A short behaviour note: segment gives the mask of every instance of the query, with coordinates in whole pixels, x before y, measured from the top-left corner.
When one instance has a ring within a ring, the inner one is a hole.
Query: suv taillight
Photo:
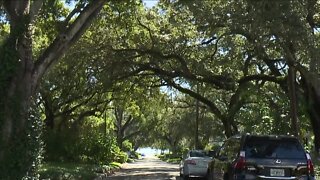
[[[245,169],[245,151],[240,151],[240,154],[238,159],[235,163],[234,165],[234,169],[238,170],[242,170]]]
[[[310,154],[307,153],[306,155],[307,157],[307,166],[308,174],[314,175],[314,168],[311,158]]]

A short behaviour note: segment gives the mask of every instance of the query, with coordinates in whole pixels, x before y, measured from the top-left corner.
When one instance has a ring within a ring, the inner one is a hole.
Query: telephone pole
[[[292,130],[294,136],[299,137],[299,128],[297,112],[297,100],[295,84],[296,82],[296,73],[294,65],[290,65],[289,63],[288,76],[288,82],[289,86],[288,86],[290,102],[290,114]]]

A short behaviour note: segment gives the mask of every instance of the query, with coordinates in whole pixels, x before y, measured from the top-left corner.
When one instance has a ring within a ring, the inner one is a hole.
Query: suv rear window
[[[293,138],[281,138],[277,139],[277,138],[255,137],[251,137],[249,138],[248,138],[245,144],[244,149],[246,153],[246,157],[249,158],[275,158],[296,159],[301,159],[305,158],[305,154],[303,149],[299,141]]]

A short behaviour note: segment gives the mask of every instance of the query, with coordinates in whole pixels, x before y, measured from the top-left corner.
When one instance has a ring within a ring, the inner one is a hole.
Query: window
[[[206,155],[204,151],[190,151],[190,157],[205,157]]]
[[[304,150],[303,149],[299,142],[295,139],[288,139],[290,138],[282,139],[278,139],[258,138],[249,138],[244,148],[246,152],[246,157],[251,158],[279,158],[292,159],[296,159],[305,158]]]

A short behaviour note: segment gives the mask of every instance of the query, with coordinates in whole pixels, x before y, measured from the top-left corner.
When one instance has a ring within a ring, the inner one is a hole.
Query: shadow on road
[[[206,180],[206,178],[194,177],[190,177],[189,180]],[[177,175],[175,180],[183,180],[183,178],[179,176],[178,177]]]
[[[108,176],[101,176],[95,180],[105,180],[103,179],[112,180],[183,180],[183,178],[179,177],[179,168],[177,164],[170,164],[159,160],[159,159],[150,157],[152,158],[147,158],[135,161],[136,162],[126,164],[118,171],[113,174],[114,175]],[[190,178],[190,180],[204,180],[206,179],[200,178]]]

